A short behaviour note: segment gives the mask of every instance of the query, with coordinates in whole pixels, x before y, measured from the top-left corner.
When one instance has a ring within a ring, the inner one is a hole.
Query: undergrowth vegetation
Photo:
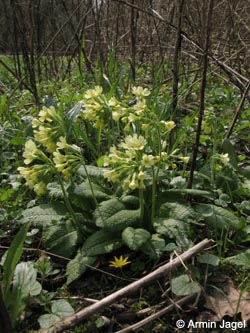
[[[138,68],[136,83],[129,77],[127,65],[114,61],[111,54],[105,74],[96,67],[94,79],[75,70],[69,80],[38,83],[38,94],[41,98],[40,105],[36,106],[31,93],[26,90],[17,90],[14,97],[5,92],[0,98],[1,186],[0,190],[1,272],[2,297],[16,331],[29,330],[48,327],[62,318],[74,313],[80,304],[72,296],[75,284],[92,292],[92,286],[86,286],[86,281],[98,288],[99,295],[103,294],[102,281],[109,278],[108,274],[128,280],[140,277],[164,261],[187,250],[204,238],[211,238],[216,242],[212,249],[195,257],[192,263],[174,272],[166,288],[173,296],[182,296],[204,292],[208,280],[219,272],[238,271],[231,277],[237,285],[249,277],[250,250],[246,250],[250,240],[250,173],[249,150],[250,104],[246,101],[240,117],[229,140],[226,135],[241,96],[232,86],[209,74],[207,79],[206,104],[202,125],[199,150],[192,187],[187,187],[189,177],[199,111],[199,84],[193,84],[194,73],[182,78],[179,83],[179,94],[177,117],[173,117],[171,87],[163,81],[161,70],[151,83],[150,66]],[[148,290],[144,300],[138,300],[133,307],[151,307],[155,291]],[[90,330],[99,332],[106,323],[101,316],[94,320]],[[174,323],[156,323],[151,332],[159,332],[171,328]],[[4,85],[14,86],[6,72]],[[111,282],[114,288],[119,284],[115,279]],[[241,290],[249,290],[244,282]],[[97,276],[90,276],[94,268]],[[80,332],[88,332],[87,326]]]

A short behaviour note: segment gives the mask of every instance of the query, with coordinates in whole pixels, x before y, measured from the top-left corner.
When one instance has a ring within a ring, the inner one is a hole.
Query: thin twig
[[[85,319],[97,312],[102,310],[124,297],[136,291],[145,286],[151,282],[160,278],[164,276],[175,268],[179,267],[182,263],[192,258],[195,254],[200,252],[213,244],[213,240],[205,239],[193,247],[182,254],[170,262],[165,264],[149,274],[119,290],[104,298],[98,302],[87,307],[81,310],[73,315],[68,317],[63,321],[54,325],[47,329],[39,331],[42,333],[57,333],[73,327],[80,323]]]

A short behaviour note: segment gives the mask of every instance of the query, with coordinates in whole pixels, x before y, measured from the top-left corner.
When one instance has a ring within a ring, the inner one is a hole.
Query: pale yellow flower
[[[84,98],[89,99],[97,97],[101,95],[103,90],[102,87],[98,86],[94,86],[96,87],[93,89],[91,89],[87,90],[84,96]]]
[[[34,141],[30,139],[25,144],[25,149],[23,153],[24,161],[24,162],[26,165],[29,164],[38,157],[39,150],[36,145]]]
[[[230,159],[228,153],[224,154],[220,154],[219,157],[221,161],[224,165],[227,165],[229,163]]]
[[[118,181],[119,177],[119,174],[115,171],[117,170],[105,170],[103,174],[103,176],[109,180],[114,183]]]
[[[61,136],[59,139],[59,140],[56,144],[57,148],[59,149],[63,149],[68,148],[69,145],[67,144],[66,139],[66,138]]]
[[[39,115],[39,120],[42,122],[49,121],[47,122],[52,122],[54,114],[55,115],[56,115],[56,111],[54,107],[52,106],[51,106],[48,108],[44,106],[41,111],[40,111],[38,115]]]
[[[155,159],[153,155],[151,155],[143,154],[142,159],[142,165],[147,168],[149,168],[153,166],[155,162]]]
[[[140,86],[136,87],[134,87],[132,88],[132,92],[135,96],[140,97],[142,98],[150,95],[150,90],[149,92],[148,88],[144,88]]]
[[[174,121],[166,121],[168,122],[164,121],[159,122],[163,124],[164,124],[167,131],[170,131],[176,126]]]
[[[189,161],[189,157],[187,156],[183,157],[180,157],[180,158],[186,165]]]
[[[34,190],[37,195],[41,195],[45,193],[46,191],[46,189],[47,185],[43,182],[42,181],[40,182],[34,186]]]
[[[142,136],[138,136],[135,134],[131,135],[133,136],[130,135],[125,138],[125,142],[121,143],[121,147],[127,149],[134,148],[132,149],[139,150],[143,150],[147,142],[145,138]]]
[[[20,174],[23,178],[25,178],[27,184],[31,190],[34,186],[37,180],[37,173],[34,169],[23,167],[18,167],[18,170]]]

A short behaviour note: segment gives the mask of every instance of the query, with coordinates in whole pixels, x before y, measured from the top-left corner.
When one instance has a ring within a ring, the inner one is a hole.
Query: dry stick
[[[81,310],[75,314],[67,318],[63,321],[50,327],[50,328],[40,331],[40,333],[57,333],[73,327],[82,322],[82,321],[95,313],[100,311],[127,295],[134,292],[153,281],[162,277],[175,268],[179,267],[181,263],[186,261],[192,257],[197,253],[207,248],[213,244],[213,240],[205,239],[193,247],[182,254],[178,257],[145,276],[121,289],[104,298],[98,302],[87,307]]]
[[[208,55],[209,45],[211,30],[212,17],[213,9],[213,0],[210,0],[208,10],[206,26],[206,37],[204,49],[203,62],[203,66],[201,86],[200,95],[200,103],[198,121],[197,129],[196,133],[196,137],[193,149],[193,153],[191,165],[189,178],[187,188],[191,189],[193,184],[194,172],[196,168],[196,161],[198,153],[200,141],[202,122],[204,113],[205,105],[205,95],[206,83],[208,63]]]
[[[179,72],[179,64],[181,51],[182,35],[182,29],[183,9],[185,1],[186,0],[179,0],[178,17],[178,22],[176,34],[177,34],[175,43],[175,47],[173,61],[173,77],[172,98],[172,120],[176,123],[177,120],[176,113],[178,97]],[[173,142],[174,142],[175,130],[173,129],[170,134],[168,151],[169,150],[170,152]]]
[[[175,303],[168,306],[159,311],[140,321],[130,326],[116,332],[114,333],[124,333],[133,332],[145,325],[160,317],[167,313],[171,311],[177,306],[183,305],[184,304],[188,302],[194,298],[194,295],[188,295],[190,296],[186,296]]]
[[[233,130],[239,116],[240,116],[243,106],[244,103],[250,89],[250,81],[249,81],[246,87],[239,104],[236,111],[232,122],[225,136],[225,139],[228,139],[230,136]]]

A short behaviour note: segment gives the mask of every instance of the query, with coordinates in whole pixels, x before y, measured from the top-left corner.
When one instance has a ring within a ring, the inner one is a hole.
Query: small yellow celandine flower
[[[128,257],[123,258],[122,254],[118,259],[115,255],[113,261],[109,261],[110,264],[108,265],[111,267],[117,268],[121,268],[126,265],[132,262],[128,261]]]
[[[39,150],[36,145],[34,141],[30,139],[25,144],[25,149],[23,153],[24,161],[25,164],[27,165],[31,163],[32,161],[38,157]]]
[[[139,97],[143,97],[142,98],[150,95],[150,92],[148,88],[144,88],[140,86],[136,87],[134,87],[132,88],[132,92],[135,96]]]

